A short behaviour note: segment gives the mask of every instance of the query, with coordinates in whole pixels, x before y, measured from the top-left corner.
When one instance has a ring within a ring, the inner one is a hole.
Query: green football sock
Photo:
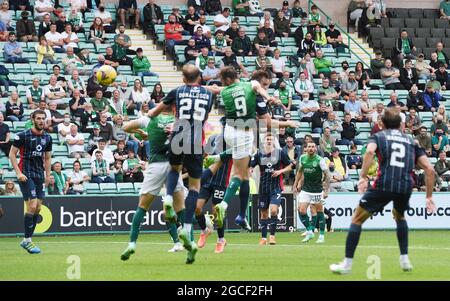
[[[146,214],[146,210],[143,209],[139,207],[137,208],[132,220],[132,224],[130,234],[130,242],[136,242],[137,239],[139,234],[141,223],[143,219]]]
[[[323,235],[325,231],[325,217],[323,212],[317,212],[317,216],[319,221],[319,225],[320,235]]]
[[[301,221],[307,230],[311,229],[310,228],[310,223],[309,218],[307,214],[303,214],[299,213],[299,216]]]
[[[311,220],[310,229],[308,230],[314,231],[315,228],[317,224],[318,214],[317,215],[313,215],[311,216]]]
[[[177,230],[177,227],[175,223],[166,223],[167,227],[168,227],[169,233],[174,243],[175,243],[179,242]]]
[[[241,184],[241,180],[237,177],[233,177],[230,182],[226,190],[223,201],[224,202],[228,204],[230,203],[232,199],[235,195]]]
[[[181,224],[182,225],[184,224],[185,218],[185,209],[183,209],[178,212],[177,213],[178,220]]]

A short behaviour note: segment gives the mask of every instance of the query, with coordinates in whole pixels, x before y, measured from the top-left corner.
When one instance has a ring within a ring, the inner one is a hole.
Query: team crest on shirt
[[[318,166],[317,162],[313,162],[312,166],[315,168]]]
[[[36,147],[36,151],[41,152],[43,147],[44,146],[38,145]]]

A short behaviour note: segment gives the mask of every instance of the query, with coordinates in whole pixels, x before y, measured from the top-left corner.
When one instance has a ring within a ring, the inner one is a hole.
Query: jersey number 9
[[[246,116],[247,114],[247,110],[245,97],[240,96],[240,97],[235,98],[234,101],[236,109],[236,116],[239,117]]]

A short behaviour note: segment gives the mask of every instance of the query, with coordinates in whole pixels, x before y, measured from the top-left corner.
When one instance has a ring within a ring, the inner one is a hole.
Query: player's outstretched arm
[[[149,111],[147,116],[151,118],[154,117],[158,116],[160,113],[169,109],[170,105],[165,104],[164,102],[160,102],[156,107]]]
[[[20,182],[25,182],[27,181],[27,177],[22,173],[19,167],[17,160],[17,155],[20,149],[13,145],[10,150],[9,157],[10,160],[14,170],[15,170],[17,177]]]
[[[359,193],[363,193],[367,190],[368,184],[368,172],[371,165],[372,165],[377,147],[376,143],[370,142],[372,143],[368,143],[365,155],[364,154],[362,168],[360,174],[360,179],[358,183],[358,191]]]
[[[426,206],[428,213],[434,213],[436,210],[436,206],[432,198],[432,194],[435,184],[435,172],[433,167],[430,163],[427,156],[423,155],[419,157],[418,156],[416,164],[419,168],[423,169],[425,173],[426,191]]]
[[[209,91],[214,94],[220,94],[221,92],[224,88],[224,87],[217,86],[216,84],[209,86],[202,86]]]
[[[275,98],[269,95],[268,93],[261,85],[258,81],[253,80],[252,83],[252,87],[255,92],[260,95],[268,102],[277,102]]]

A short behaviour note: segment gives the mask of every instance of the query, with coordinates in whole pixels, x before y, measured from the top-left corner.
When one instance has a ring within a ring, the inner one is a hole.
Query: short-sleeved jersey
[[[283,176],[281,175],[277,177],[272,177],[273,172],[280,170],[292,163],[287,155],[287,154],[280,149],[276,149],[271,153],[265,153],[259,150],[255,155],[250,165],[254,167],[258,165],[260,168],[260,178],[259,193],[270,193],[278,191],[283,191]]]
[[[12,144],[19,149],[20,156],[19,163],[19,168],[24,175],[30,178],[38,178],[43,179],[45,167],[44,164],[45,152],[52,152],[52,138],[48,133],[38,134],[31,129],[17,133]]]
[[[377,145],[376,155],[379,163],[378,174],[372,188],[376,190],[404,194],[410,194],[414,183],[412,175],[415,168],[415,163],[418,158],[427,154],[414,142],[413,138],[404,134],[398,130],[385,130],[375,134],[368,139],[368,144],[373,143]]]
[[[141,117],[139,120],[141,128],[144,128],[147,133],[148,137],[150,151],[150,155],[148,159],[148,163],[161,162],[165,162],[169,160],[167,154],[169,147],[169,138],[165,131],[165,127],[175,122],[175,118],[173,115],[161,114],[151,118],[145,117]]]
[[[244,119],[242,120],[252,119],[256,119],[256,93],[253,89],[253,82],[239,82],[226,87],[222,90],[221,95],[225,108],[225,115],[227,120]]]
[[[306,192],[313,193],[319,193],[323,192],[323,172],[328,169],[326,162],[323,158],[316,154],[310,156],[307,154],[303,154],[299,159],[298,168],[302,170],[304,179],[303,184],[302,190]]]
[[[207,119],[213,103],[213,94],[202,86],[194,85],[186,85],[177,88],[169,92],[163,100],[164,104],[169,105],[175,105],[176,111],[176,117],[177,119],[174,128],[174,136],[180,133],[189,134],[190,140],[192,144],[203,143],[203,127],[204,123]]]

